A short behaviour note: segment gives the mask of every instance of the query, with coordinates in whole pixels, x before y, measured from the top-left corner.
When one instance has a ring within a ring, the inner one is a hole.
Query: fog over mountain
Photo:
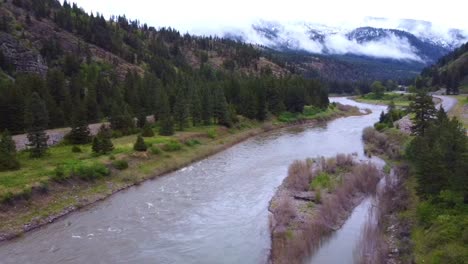
[[[287,50],[306,51],[321,54],[336,54],[341,55],[350,54],[380,58],[415,61],[426,63],[432,63],[445,54],[468,40],[468,32],[459,29],[445,28],[426,21],[403,19],[391,19],[367,17],[359,21],[332,24],[312,23],[302,21],[290,22],[282,22],[258,20],[249,25],[235,27],[212,29],[194,29],[199,34],[213,34],[258,44],[280,50]]]
[[[280,50],[307,51],[312,53],[325,54],[368,56],[373,58],[392,59],[415,62],[426,64],[433,62],[464,42],[468,41],[468,26],[465,22],[466,14],[463,8],[455,8],[460,5],[458,0],[444,0],[443,4],[438,0],[405,0],[383,1],[364,0],[346,1],[341,0],[313,1],[291,0],[285,1],[249,0],[227,1],[205,0],[196,1],[182,0],[163,1],[135,0],[131,1],[93,0],[75,0],[88,11],[103,13],[107,16],[121,14],[156,27],[172,27],[183,33],[224,36],[263,45]]]

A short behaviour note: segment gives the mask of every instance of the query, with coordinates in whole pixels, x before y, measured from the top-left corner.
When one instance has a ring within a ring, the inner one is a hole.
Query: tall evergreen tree
[[[95,136],[92,141],[92,149],[93,153],[100,154],[102,153],[102,147],[101,140],[99,136]]]
[[[197,126],[201,124],[202,120],[202,107],[200,97],[198,93],[199,92],[195,90],[192,92],[191,103],[190,112],[193,126]]]
[[[409,158],[415,165],[419,193],[424,197],[436,197],[444,190],[449,190],[456,194],[468,199],[468,153],[467,138],[462,124],[455,119],[449,120],[443,108],[438,111],[436,119],[431,122],[424,134],[417,135],[408,147],[407,154]]]
[[[213,114],[212,103],[211,97],[209,92],[207,88],[203,89],[202,98],[202,116],[203,124],[206,125],[211,125],[212,121]]]
[[[17,159],[16,156],[16,145],[7,129],[1,136],[0,141],[0,171],[15,170],[20,168],[20,164]]]
[[[232,122],[229,117],[228,107],[226,99],[224,93],[223,88],[219,87],[215,89],[214,94],[214,101],[213,114],[218,124],[229,127],[232,126]]]
[[[170,109],[169,100],[165,92],[161,94],[160,103],[160,111],[158,115],[160,119],[159,121],[160,125],[159,135],[169,136],[174,134],[174,125]]]
[[[266,94],[265,90],[262,88],[261,89],[258,96],[257,112],[256,119],[260,121],[264,121],[267,117],[267,113],[268,109],[267,110]]]
[[[86,144],[90,142],[91,140],[90,130],[87,121],[87,116],[86,109],[82,106],[73,114],[72,123],[72,128],[70,132],[67,136],[67,140],[69,140],[71,144]]]
[[[29,141],[28,147],[29,145],[30,157],[35,158],[42,157],[46,152],[48,148],[48,136],[45,131],[48,125],[49,120],[47,111],[45,103],[35,91],[31,96],[26,113],[25,119],[27,123],[28,131],[27,137]]]
[[[114,103],[112,107],[112,111],[110,119],[111,127],[113,130],[117,130],[120,131],[125,134],[128,134],[132,132],[135,126],[134,120],[130,114],[129,114],[127,106]]]
[[[100,145],[101,151],[103,154],[107,154],[113,151],[114,150],[114,146],[112,142],[110,137],[102,137],[100,140]]]
[[[147,123],[147,119],[146,114],[144,111],[140,111],[140,112],[137,119],[137,127],[140,128],[140,129],[145,127]]]
[[[142,137],[153,137],[155,135],[153,130],[150,124],[147,123],[143,128],[141,133]]]
[[[431,96],[428,95],[423,92],[419,92],[416,96],[414,101],[411,103],[410,107],[411,111],[415,114],[415,116],[412,121],[413,121],[413,125],[411,129],[414,135],[424,135],[425,131],[429,126],[431,121],[435,118],[436,110]]]
[[[174,118],[177,125],[177,128],[182,131],[188,126],[188,119],[190,115],[189,112],[189,106],[185,97],[185,95],[182,89],[179,89],[179,92],[177,93],[176,100],[174,106]]]

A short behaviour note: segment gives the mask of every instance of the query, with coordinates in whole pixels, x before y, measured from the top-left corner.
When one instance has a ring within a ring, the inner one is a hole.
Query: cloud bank
[[[247,42],[279,49],[286,49],[303,50],[314,53],[323,54],[350,54],[361,55],[379,58],[386,58],[422,62],[426,62],[427,58],[422,56],[420,51],[416,47],[412,46],[409,40],[404,36],[388,32],[383,36],[378,36],[371,30],[367,32],[369,39],[365,41],[360,41],[348,37],[349,33],[358,27],[368,27],[388,29],[396,29],[410,33],[429,44],[448,50],[455,48],[468,40],[468,32],[434,25],[430,22],[404,19],[390,19],[365,17],[361,20],[342,24],[327,25],[308,22],[275,22],[260,20],[253,21],[236,27],[207,27],[191,30],[192,33],[203,35],[236,36]]]

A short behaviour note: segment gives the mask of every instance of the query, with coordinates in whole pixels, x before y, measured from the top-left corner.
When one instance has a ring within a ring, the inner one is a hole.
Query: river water
[[[286,175],[288,167],[294,160],[320,156],[332,156],[338,153],[357,153],[363,159],[362,129],[376,122],[381,112],[385,107],[358,103],[344,98],[334,98],[333,101],[371,109],[373,113],[364,116],[341,118],[316,127],[306,126],[279,130],[254,137],[218,154],[180,170],[116,194],[106,200],[88,208],[71,214],[47,226],[28,233],[22,237],[0,245],[0,263],[200,263],[263,263],[267,261],[270,245],[270,236],[268,226],[268,203]]]

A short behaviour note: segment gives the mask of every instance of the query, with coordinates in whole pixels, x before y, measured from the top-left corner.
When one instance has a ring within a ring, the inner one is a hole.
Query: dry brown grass
[[[293,162],[289,167],[288,171],[288,175],[285,181],[285,185],[287,189],[299,191],[307,191],[309,187],[309,183],[310,183],[314,176],[312,169],[312,164],[308,162],[304,161],[297,161],[299,160]]]
[[[362,138],[366,144],[366,150],[370,156],[371,152],[376,155],[384,155],[391,159],[401,159],[401,150],[402,142],[396,142],[398,141],[405,140],[400,138],[391,138],[388,134],[379,132],[372,127],[369,127],[364,129]]]

